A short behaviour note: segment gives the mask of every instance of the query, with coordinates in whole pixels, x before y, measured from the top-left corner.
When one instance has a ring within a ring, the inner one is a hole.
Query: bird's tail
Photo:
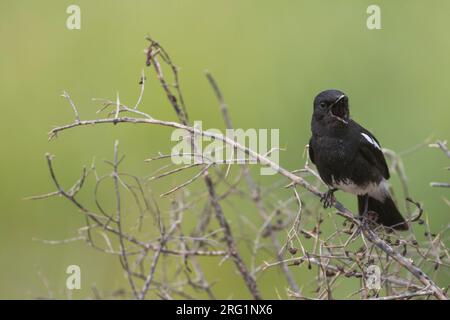
[[[390,195],[387,195],[383,202],[377,200],[371,197],[368,198],[368,205],[367,212],[372,211],[377,213],[377,223],[378,223],[396,230],[405,231],[409,229],[408,225],[395,204]],[[359,213],[361,214],[365,212],[366,200],[365,196],[358,196],[358,203]]]

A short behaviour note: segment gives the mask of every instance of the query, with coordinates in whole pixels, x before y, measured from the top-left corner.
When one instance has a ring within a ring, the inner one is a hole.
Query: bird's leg
[[[368,210],[369,196],[370,195],[366,194],[364,196],[364,208],[362,213],[361,214],[362,219],[366,219],[368,221],[372,222],[376,222],[378,219],[378,215],[376,212]]]
[[[368,206],[369,198],[368,194],[365,194],[364,197],[364,209],[362,215],[366,215],[368,212]]]
[[[329,188],[327,192],[322,196],[320,200],[323,204],[324,208],[329,208],[333,206],[335,204],[336,200],[334,196],[334,192],[338,191],[337,190],[336,188]]]

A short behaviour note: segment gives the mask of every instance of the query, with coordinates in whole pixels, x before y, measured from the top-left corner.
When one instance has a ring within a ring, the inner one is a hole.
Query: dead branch
[[[114,151],[113,170],[110,176],[99,177],[95,171],[96,183],[94,195],[97,211],[89,209],[78,200],[77,194],[84,184],[91,170],[84,170],[80,179],[67,191],[60,185],[52,165],[52,156],[47,155],[47,163],[56,191],[32,198],[39,199],[62,196],[74,205],[86,218],[86,225],[81,236],[89,245],[103,252],[118,255],[135,299],[144,299],[154,288],[156,297],[171,298],[173,294],[188,297],[181,288],[188,286],[205,293],[209,298],[214,297],[211,287],[195,256],[223,256],[231,258],[254,299],[262,299],[255,276],[270,267],[279,266],[290,287],[289,295],[295,298],[305,298],[291,272],[290,268],[302,265],[317,266],[315,281],[318,299],[333,298],[333,291],[341,277],[352,277],[361,279],[361,288],[355,293],[365,299],[406,299],[432,296],[441,300],[448,299],[445,293],[421,267],[426,262],[435,264],[435,271],[448,265],[449,253],[442,240],[437,236],[430,237],[429,248],[420,248],[413,235],[407,239],[395,233],[386,233],[365,218],[357,218],[338,201],[334,205],[337,215],[344,218],[344,226],[336,219],[336,215],[319,211],[317,198],[322,197],[320,177],[306,162],[304,168],[294,171],[283,168],[269,158],[269,153],[261,154],[224,135],[212,131],[202,130],[190,125],[179,79],[178,69],[166,51],[157,41],[147,38],[150,43],[147,49],[147,65],[152,67],[169,103],[177,115],[178,121],[160,120],[141,110],[144,92],[145,74],[141,74],[139,95],[134,106],[129,107],[120,101],[118,93],[115,100],[99,99],[104,105],[98,112],[107,112],[107,117],[98,119],[82,120],[75,104],[67,93],[63,93],[75,115],[75,122],[53,128],[49,134],[49,139],[56,138],[61,132],[78,127],[105,124],[143,124],[184,130],[193,147],[193,153],[183,155],[198,161],[193,165],[187,165],[156,174],[145,180],[149,182],[193,168],[201,168],[190,179],[174,187],[163,195],[173,198],[174,203],[180,203],[171,213],[169,228],[165,226],[159,207],[150,205],[139,178],[134,177],[135,185],[122,180],[133,176],[119,172],[119,160],[116,142]],[[271,187],[277,189],[288,180],[287,188],[292,188],[294,196],[284,201],[274,198],[266,202],[260,187],[252,178],[247,163],[240,166],[249,194],[239,188],[241,174],[233,183],[228,181],[231,163],[207,158],[197,152],[194,136],[206,137],[222,142],[235,150],[241,151],[261,166],[271,167],[282,179],[279,186]],[[261,219],[259,227],[252,221],[245,221],[256,233],[255,239],[248,233],[243,232],[240,240],[253,246],[253,264],[259,252],[271,252],[275,262],[266,262],[263,266],[249,271],[237,249],[237,239],[224,214],[221,202],[226,201],[229,205],[232,195],[242,195],[253,202]],[[143,239],[124,229],[122,223],[125,216],[123,212],[121,188],[130,192],[139,211],[139,230],[141,230],[146,210],[154,210],[159,236],[157,240]],[[186,235],[181,227],[183,220],[183,212],[195,208],[197,200],[186,202],[183,192],[199,178],[204,178],[207,190],[196,195],[188,195],[193,199],[205,199],[207,204],[201,214],[194,230]],[[107,178],[113,178],[116,203],[115,215],[107,212],[98,200],[99,185]],[[381,278],[388,294],[383,298],[368,287],[366,267],[375,263],[382,268]],[[232,128],[228,107],[217,83],[210,73],[206,73],[207,78],[216,96],[227,128]],[[408,195],[406,177],[399,156],[391,151],[404,191]],[[170,256],[181,261],[169,280],[166,268],[159,266]],[[211,210],[215,213],[221,230],[209,231]],[[322,226],[325,220],[334,225],[335,231],[325,237],[322,233]],[[289,227],[285,245],[280,244],[277,232]],[[422,208],[419,203],[411,200],[420,210],[416,217],[410,219],[410,223],[421,223]],[[97,230],[101,230],[106,246],[100,245],[93,234]],[[171,85],[162,71],[168,67],[175,83]],[[116,236],[119,241],[119,249],[115,250],[108,236]],[[415,263],[408,255],[413,248],[421,260]],[[397,275],[404,269],[414,278],[407,280]],[[437,142],[435,146],[443,150],[450,158],[445,142]],[[270,239],[270,249],[260,242],[268,235]],[[172,155],[161,154],[151,160],[169,159]],[[215,189],[221,183],[227,190],[220,195]],[[213,184],[210,171],[215,171],[219,179]],[[300,186],[308,192],[300,196],[296,186]],[[227,164],[226,173],[220,172],[217,167]],[[143,282],[140,292],[136,291],[136,281]],[[217,233],[223,233],[223,240],[213,240]],[[198,277],[192,279],[190,264]],[[162,281],[157,280],[157,270],[161,270]],[[312,217],[312,229],[305,229]],[[313,242],[308,247],[303,244],[309,239]],[[305,199],[312,199],[308,205],[304,205]],[[292,258],[285,258],[286,251],[291,254]],[[299,247],[302,256],[296,258]],[[222,251],[222,241],[227,249]],[[308,181],[310,176],[314,183]],[[357,250],[352,247],[360,245]]]

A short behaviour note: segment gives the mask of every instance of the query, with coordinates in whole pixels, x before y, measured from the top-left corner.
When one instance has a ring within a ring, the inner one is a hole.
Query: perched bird
[[[368,131],[350,118],[348,100],[346,94],[338,90],[327,90],[318,94],[314,100],[314,109],[311,124],[312,136],[309,143],[309,155],[311,160],[316,166],[320,176],[329,188],[322,200],[325,208],[332,206],[335,200],[334,191],[340,190],[357,195],[359,212],[362,215],[375,213],[372,218],[378,223],[396,230],[408,230],[408,225],[396,206],[389,192],[387,181],[390,177],[389,170],[378,140]]]

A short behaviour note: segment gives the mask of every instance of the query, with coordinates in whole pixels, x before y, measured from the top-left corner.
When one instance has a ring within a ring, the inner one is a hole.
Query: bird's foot
[[[365,224],[369,226],[374,226],[378,225],[377,221],[378,221],[379,216],[377,212],[368,210],[370,211],[368,211],[360,215],[358,218],[361,222],[361,223]]]
[[[335,205],[336,200],[334,196],[334,192],[338,190],[336,189],[329,189],[321,198],[320,200],[323,204],[324,208],[329,208]]]
[[[379,217],[377,212],[373,211],[368,211],[366,214],[366,218],[371,222],[377,222]]]

